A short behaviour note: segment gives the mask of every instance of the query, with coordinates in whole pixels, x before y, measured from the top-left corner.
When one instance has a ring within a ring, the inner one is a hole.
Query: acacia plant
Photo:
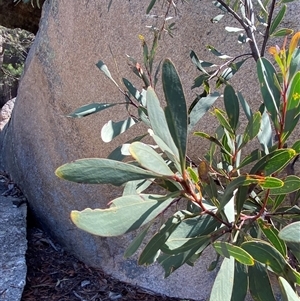
[[[300,260],[300,209],[297,205],[300,178],[294,174],[293,168],[300,151],[300,139],[290,144],[289,139],[300,119],[300,51],[298,47],[300,32],[295,33],[288,44],[285,38],[282,48],[276,46],[269,49],[274,59],[273,63],[263,57],[269,36],[291,34],[289,29],[277,29],[286,11],[285,1],[257,1],[258,13],[256,22],[252,1],[236,2],[231,6],[221,0],[214,2],[224,13],[212,19],[219,21],[225,13],[232,16],[240,23],[242,32],[238,39],[250,45],[250,52],[233,58],[218,51],[213,46],[208,46],[212,53],[226,62],[220,65],[200,60],[192,50],[191,58],[201,74],[195,80],[193,87],[203,87],[203,91],[188,108],[179,75],[170,59],[165,59],[161,65],[162,83],[166,107],[162,107],[155,90],[158,72],[153,73],[153,63],[159,39],[163,32],[171,32],[175,24],[168,24],[170,8],[175,5],[175,1],[166,1],[167,11],[161,27],[150,26],[155,36],[150,48],[141,35],[145,68],[131,57],[132,69],[142,79],[143,89],[139,90],[127,79],[123,78],[124,89],[114,80],[107,67],[101,60],[96,65],[111,80],[125,96],[126,103],[94,103],[83,106],[69,115],[74,118],[83,117],[117,105],[124,105],[125,109],[135,108],[136,114],[130,110],[128,119],[115,123],[110,121],[101,130],[103,140],[107,142],[138,122],[144,122],[148,128],[148,132],[125,143],[110,154],[108,158],[91,158],[77,160],[59,167],[56,171],[57,176],[73,182],[93,184],[110,184],[124,187],[122,195],[109,203],[108,208],[71,212],[71,219],[77,227],[93,234],[106,237],[122,235],[134,230],[141,230],[125,251],[125,258],[139,251],[138,263],[146,266],[158,261],[164,269],[166,277],[184,264],[193,265],[201,256],[206,248],[210,246],[217,252],[209,269],[219,268],[210,297],[211,301],[244,300],[248,291],[255,300],[276,300],[269,274],[275,274],[284,300],[298,300],[297,288],[300,284],[299,264]],[[249,56],[254,59],[260,86],[262,103],[257,112],[253,110],[240,92],[236,92],[228,81],[238,70]],[[210,110],[219,125],[214,135],[201,132],[194,132],[195,139],[207,139],[211,142],[206,155],[196,163],[187,155],[187,137],[201,117]],[[215,80],[218,87],[224,86],[223,95],[211,91],[211,83]],[[147,234],[158,218],[161,224],[149,240]],[[223,98],[224,110],[212,106],[218,98]],[[247,117],[247,124],[241,128],[240,107]],[[263,31],[260,27],[265,29],[260,49],[255,37]],[[152,185],[158,186],[161,193],[153,194],[148,188]],[[140,142],[146,135],[153,137],[151,144]],[[258,143],[258,148],[249,152],[249,144]],[[147,12],[149,13],[156,1],[151,1]],[[226,29],[235,32],[240,30],[232,27]],[[225,258],[218,266],[219,257]],[[274,17],[274,7],[279,7]],[[121,160],[129,156],[125,163]]]

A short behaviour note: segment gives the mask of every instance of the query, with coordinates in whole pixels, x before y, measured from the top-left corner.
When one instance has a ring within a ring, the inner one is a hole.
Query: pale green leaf
[[[300,223],[299,221],[290,224],[283,228],[279,233],[279,237],[283,240],[290,242],[292,242],[299,243],[299,247],[300,249]]]
[[[174,176],[174,174],[163,159],[162,158],[155,150],[148,145],[141,142],[134,142],[130,145],[129,150],[132,156],[140,165],[146,169],[156,173],[159,174],[167,176]]]
[[[146,224],[155,218],[168,207],[174,200],[174,195],[163,197],[159,195],[143,195],[145,194],[138,195],[129,195],[120,197],[112,201],[109,208],[105,209],[93,209],[88,208],[82,211],[77,211],[75,210],[71,212],[71,218],[73,222],[78,228],[95,235],[107,237],[121,235],[137,229]]]
[[[107,159],[89,158],[91,159],[80,159],[70,163],[65,164],[59,167],[55,172],[58,177],[66,180],[79,183],[92,184],[111,184],[117,186],[119,186],[129,181],[147,179],[159,177],[159,175],[153,172],[147,171],[143,169],[133,165],[113,160]]]
[[[111,120],[109,121],[102,127],[101,132],[101,137],[104,142],[109,142],[113,140],[114,138],[123,133],[135,124],[138,122],[134,119],[130,117],[129,117],[126,119],[118,122],[114,122]]]

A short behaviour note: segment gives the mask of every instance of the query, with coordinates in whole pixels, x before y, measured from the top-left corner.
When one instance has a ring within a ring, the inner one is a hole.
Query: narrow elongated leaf
[[[213,246],[217,252],[218,253],[223,256],[227,258],[231,257],[230,256],[234,257],[237,261],[245,265],[254,265],[254,261],[253,257],[240,247],[231,244],[226,242],[216,241],[218,242],[213,243]]]
[[[225,116],[225,113],[220,110],[216,108],[214,109],[214,113],[217,118],[219,122],[229,133],[234,134],[234,132],[231,126]]]
[[[156,0],[151,0],[151,1],[148,6],[146,12],[146,14],[149,14],[156,2]]]
[[[240,149],[244,146],[250,141],[255,138],[258,134],[261,126],[261,119],[262,117],[260,112],[256,112],[248,123],[244,132],[243,136],[243,140],[241,146],[238,148]]]
[[[205,46],[208,48],[211,53],[215,55],[221,59],[231,59],[232,57],[227,55],[220,52],[214,47],[210,45]]]
[[[226,26],[225,29],[227,32],[237,32],[244,31],[244,29],[242,28],[232,27]]]
[[[151,222],[149,226],[148,226],[139,233],[130,244],[126,249],[124,253],[124,258],[128,258],[132,256],[138,249],[142,243],[151,225]]]
[[[279,81],[276,71],[274,67],[267,59],[263,58],[259,58],[257,65],[257,72],[260,83],[260,88],[264,103],[267,109],[271,116],[272,121],[277,125],[277,121],[278,115],[281,96],[281,92],[275,83],[275,81]]]
[[[181,221],[185,216],[183,215],[175,214],[175,215],[168,219],[168,220],[161,228],[158,233],[157,233],[153,236],[140,255],[138,262],[141,265],[148,265],[154,263],[158,256],[160,251],[161,246],[162,246]]]
[[[161,138],[154,134],[153,130],[149,129],[148,131],[150,135],[156,143],[157,145],[167,156],[175,165],[178,171],[181,169],[179,161],[179,158],[175,156],[171,149],[169,148]]]
[[[123,133],[135,124],[138,122],[134,119],[130,117],[127,118],[127,119],[117,122],[109,121],[102,127],[101,132],[101,137],[104,142],[109,142],[113,140],[114,138]]]
[[[219,98],[219,93],[217,92],[213,92],[215,93],[210,94],[205,97],[201,98],[193,108],[190,113],[189,116],[189,123],[188,130],[190,131],[198,122],[212,106],[217,99]]]
[[[230,301],[231,299],[232,292],[233,288],[233,282],[234,278],[233,278],[235,266],[235,261],[233,257],[229,257],[231,258],[225,258],[222,263],[219,271],[214,282],[212,290],[209,301]]]
[[[300,178],[294,175],[289,175],[283,180],[284,184],[283,186],[277,189],[272,189],[270,193],[273,195],[285,195],[299,190],[300,188]]]
[[[229,123],[231,127],[234,131],[235,132],[237,128],[239,119],[239,102],[234,90],[232,86],[227,84],[224,90],[224,103],[226,111],[229,121]]]
[[[93,103],[82,106],[71,113],[67,115],[67,117],[80,118],[85,117],[87,116],[114,106],[121,103]]]
[[[280,29],[274,32],[271,36],[274,37],[284,37],[289,35],[293,33],[294,31],[294,30],[287,28],[283,28],[281,29]]]
[[[108,68],[103,61],[100,60],[100,62],[99,60],[97,64],[96,62],[96,66],[111,80],[119,89],[119,86],[116,81],[115,81],[111,75],[111,74]]]
[[[287,256],[287,249],[286,245],[283,240],[279,238],[279,231],[272,225],[264,221],[261,218],[257,220],[257,221],[260,228],[264,234],[273,246],[285,257]]]
[[[174,142],[169,129],[164,112],[161,107],[158,99],[153,89],[154,88],[148,87],[146,96],[147,100],[147,108],[149,117],[154,134],[161,138],[167,146],[171,149],[173,154],[179,159],[179,152]]]
[[[237,261],[235,261],[234,280],[232,292],[232,296],[230,301],[238,301],[245,300],[248,288],[248,281],[247,266],[242,264]]]
[[[182,85],[178,74],[172,62],[168,58],[163,62],[162,71],[162,80],[163,88],[167,105],[165,109],[165,113],[169,129],[172,137],[177,147],[179,154],[180,161],[183,173],[185,169],[187,141],[187,128],[188,124],[187,115],[187,110],[185,98]]]
[[[107,237],[122,235],[131,231],[135,230],[151,221],[171,204],[173,200],[173,195],[165,197],[158,195],[145,195],[141,195],[123,196],[112,201],[109,208],[105,209],[93,209],[88,208],[82,211],[71,211],[71,218],[73,222],[78,228],[95,235]]]
[[[204,235],[206,236],[201,236],[193,238],[178,238],[176,239],[172,238],[169,242],[169,238],[166,242],[164,246],[163,245],[161,249],[164,253],[168,254],[172,254],[175,255],[180,253],[184,253],[189,251],[192,249],[196,249],[197,252],[202,252],[209,244],[211,239],[209,235]]]
[[[292,242],[299,243],[299,247],[300,249],[300,223],[299,221],[288,225],[282,229],[279,233],[279,237],[283,240],[290,242]]]
[[[262,105],[260,111],[262,115],[261,123],[261,127],[257,137],[260,143],[263,148],[263,150],[266,154],[270,151],[267,149],[273,145],[273,130],[271,124],[269,115],[267,111],[264,107],[264,105]]]
[[[117,186],[119,186],[129,181],[147,179],[159,177],[159,175],[153,172],[147,171],[141,168],[125,163],[113,160],[107,159],[89,158],[91,159],[82,159],[74,161],[75,162],[65,164],[59,167],[55,172],[58,177],[66,180],[79,183],[92,184],[111,184]]]
[[[286,5],[282,5],[281,9],[279,11],[271,23],[270,28],[270,35],[272,35],[275,31],[283,19],[286,12],[287,5],[286,7]]]
[[[124,84],[127,88],[130,94],[138,101],[143,105],[145,105],[146,100],[144,99],[145,97],[145,95],[144,95],[138,91],[134,85],[129,81],[125,78],[122,79]]]
[[[232,198],[234,194],[234,191],[241,186],[248,186],[252,184],[258,184],[266,188],[278,187],[279,185],[283,186],[283,182],[281,180],[272,178],[270,177],[260,177],[253,175],[243,175],[238,177],[231,181],[229,185],[227,186],[225,191],[220,201],[220,206],[219,204],[218,212],[221,212],[225,206]]]
[[[249,288],[252,298],[256,301],[276,301],[276,300],[273,293],[271,284],[268,275],[266,268],[266,267],[259,263],[255,263],[255,265],[253,266],[249,266],[248,268],[249,284]]]
[[[245,157],[238,167],[237,169],[241,169],[242,167],[246,166],[251,163],[256,161],[262,157],[262,151],[258,150],[260,149],[255,149],[257,150],[252,151],[249,155]]]
[[[252,174],[262,174],[267,176],[280,171],[291,161],[296,154],[295,150],[291,149],[278,149],[261,158],[253,167],[250,172]]]
[[[287,281],[283,277],[279,277],[279,281],[280,287],[282,293],[283,301],[297,301],[299,300],[299,296],[296,294],[294,290]]]
[[[292,148],[298,153],[300,153],[300,140],[298,140],[293,144]]]
[[[173,176],[174,174],[160,155],[155,152],[150,146],[141,142],[134,142],[130,145],[129,150],[133,158],[143,167],[148,170],[155,172],[155,173],[167,176]]]
[[[291,276],[290,273],[292,269],[280,252],[268,243],[261,241],[252,241],[246,242],[240,246],[249,253],[256,260],[270,267],[276,274],[287,277],[288,275]]]
[[[297,124],[299,120],[300,116],[299,112],[300,104],[300,71],[295,74],[289,86],[288,93],[287,109],[286,116],[286,121],[284,127],[284,140],[286,140],[292,132]]]
[[[196,251],[197,251],[197,246],[196,248],[182,253],[176,254],[178,255],[162,254],[160,255],[157,260],[161,265],[163,268],[165,272],[165,278],[169,276],[169,275],[180,267],[187,262],[194,256]]]

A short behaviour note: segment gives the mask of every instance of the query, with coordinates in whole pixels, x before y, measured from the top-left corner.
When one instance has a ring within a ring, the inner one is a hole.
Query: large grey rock
[[[79,230],[70,222],[69,213],[73,209],[105,207],[108,202],[119,194],[120,190],[108,185],[102,186],[80,185],[60,180],[54,176],[55,169],[62,164],[82,157],[106,157],[116,146],[143,131],[141,127],[135,127],[110,144],[104,144],[100,138],[100,128],[110,119],[116,121],[128,116],[124,109],[117,106],[103,114],[94,115],[80,120],[69,119],[63,116],[80,106],[92,102],[119,102],[122,97],[111,82],[94,66],[99,59],[103,59],[116,79],[125,77],[133,81],[140,88],[139,82],[129,70],[126,60],[126,53],[142,62],[142,52],[137,34],[144,34],[150,41],[152,37],[144,26],[153,24],[153,19],[146,18],[145,11],[149,1],[113,1],[109,10],[105,1],[94,0],[78,2],[53,0],[45,2],[39,31],[34,44],[29,54],[24,75],[18,91],[18,96],[12,118],[2,135],[2,163],[26,196],[34,212],[46,229],[52,233],[59,242],[88,264],[99,267],[108,273],[121,280],[133,283],[166,295],[199,300],[207,300],[215,274],[207,272],[207,268],[212,259],[209,250],[194,268],[185,266],[163,281],[163,270],[158,266],[154,265],[148,268],[138,267],[135,259],[124,260],[122,256],[125,248],[134,234],[116,238],[99,238]],[[203,50],[205,44],[212,44],[219,49],[226,49],[229,53],[235,48],[236,38],[230,40],[223,30],[224,25],[211,25],[209,19],[219,13],[212,5],[210,1],[191,1],[180,8],[180,14],[176,16],[177,29],[175,39],[165,37],[161,42],[163,49],[159,51],[157,61],[167,56],[173,60],[181,75],[188,98],[192,101],[193,93],[189,89],[197,73],[189,58],[189,53],[192,48],[200,57],[209,59],[210,54]],[[256,78],[249,73],[244,79],[248,87],[252,86],[251,101],[258,106],[260,101],[258,96]],[[204,131],[213,131],[213,120],[209,115],[199,126]],[[198,141],[189,145],[191,152],[195,159],[203,153]],[[246,73],[250,71],[250,64],[244,68]],[[158,87],[159,95],[162,90]]]
[[[26,221],[27,207],[26,203],[20,203],[19,207],[13,205],[13,202],[17,199],[10,197],[0,196],[0,276],[0,301],[16,301],[21,300],[22,294],[26,281],[27,265],[26,267],[25,254],[27,249],[26,230]]]

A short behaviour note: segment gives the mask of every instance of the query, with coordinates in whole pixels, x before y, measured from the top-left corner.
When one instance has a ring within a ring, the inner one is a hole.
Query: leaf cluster
[[[97,184],[110,184],[124,187],[122,196],[111,201],[105,209],[71,211],[71,219],[76,226],[90,233],[101,236],[119,236],[134,230],[141,230],[125,251],[125,258],[139,252],[138,264],[149,265],[157,261],[164,268],[166,277],[185,264],[193,266],[209,245],[215,250],[215,257],[209,269],[219,268],[209,300],[244,300],[248,291],[257,300],[275,300],[274,285],[269,278],[271,274],[275,275],[284,300],[298,300],[296,287],[300,285],[299,265],[300,261],[300,209],[297,205],[299,196],[300,180],[293,170],[300,152],[300,139],[288,147],[289,138],[299,121],[300,103],[300,51],[297,46],[300,38],[300,33],[295,33],[288,46],[270,48],[275,64],[262,56],[262,52],[250,52],[256,63],[256,71],[259,79],[262,104],[258,110],[254,111],[240,92],[235,90],[228,80],[239,70],[245,60],[244,54],[235,59],[209,46],[210,51],[220,59],[230,60],[221,65],[200,60],[192,50],[190,59],[200,72],[192,88],[202,87],[203,91],[188,109],[184,90],[178,72],[170,59],[165,59],[159,65],[166,107],[162,106],[155,89],[158,71],[154,71],[153,63],[161,30],[153,30],[152,47],[148,47],[146,40],[141,36],[144,67],[129,56],[133,72],[141,79],[142,88],[138,89],[125,77],[119,85],[103,61],[98,61],[97,66],[125,97],[125,101],[118,103],[96,103],[85,105],[67,116],[77,119],[121,104],[129,114],[125,120],[105,124],[101,131],[103,141],[108,142],[139,122],[143,122],[148,128],[148,132],[134,138],[115,149],[107,158],[82,159],[61,166],[55,171],[58,177],[78,183]],[[212,113],[218,125],[214,135],[199,131],[193,133],[195,139],[204,139],[210,142],[207,153],[196,163],[187,155],[187,138],[196,124],[208,111]],[[241,9],[243,29],[247,35],[252,34],[252,0],[241,6],[216,1],[215,6],[239,20],[238,9]],[[269,10],[259,1],[260,13],[266,18],[268,36],[276,33],[285,11],[282,7],[272,19],[272,1]],[[216,79],[217,87],[224,87],[223,95],[211,91],[211,79]],[[148,189],[153,184],[160,188],[161,194],[152,194]],[[212,106],[220,98],[224,104],[224,110]],[[246,115],[247,123],[241,127],[240,111]],[[142,142],[146,136],[151,137],[151,143]],[[151,10],[156,1],[151,1],[147,13]],[[166,0],[169,9],[175,2]],[[154,227],[156,219],[160,221],[158,229]],[[258,46],[249,42],[250,49]],[[256,142],[257,148],[251,151],[252,147]],[[126,163],[122,161],[127,156]]]

